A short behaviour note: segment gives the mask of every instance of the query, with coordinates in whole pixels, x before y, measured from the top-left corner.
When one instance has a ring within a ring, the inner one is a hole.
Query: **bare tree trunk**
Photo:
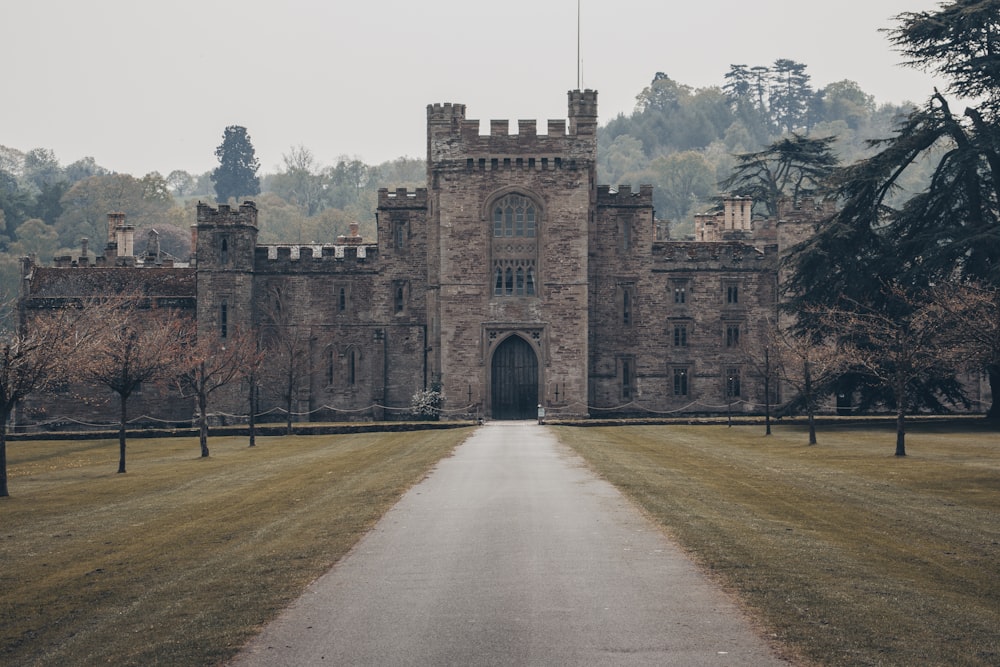
[[[815,403],[812,390],[812,386],[810,366],[807,360],[804,364],[804,389],[808,418],[808,444],[813,445],[817,444],[815,424]]]
[[[209,451],[207,443],[209,431],[207,416],[207,397],[204,391],[199,391],[198,396],[199,412],[200,420],[199,439],[201,451],[201,457],[209,457]]]
[[[249,447],[255,447],[256,399],[256,385],[255,376],[251,374],[249,381],[249,414],[248,418],[249,436]]]
[[[765,404],[765,435],[771,435],[771,394],[770,390],[771,372],[770,367],[769,352],[766,346],[764,350],[765,360],[765,373],[764,382]]]
[[[119,437],[119,461],[118,474],[126,473],[126,434],[127,412],[127,401],[128,397],[124,394],[120,394],[120,414]]]
[[[905,390],[905,381],[901,378],[897,381],[896,392],[897,396],[896,443],[895,456],[906,456],[905,445],[905,407],[906,403]]]
[[[905,445],[905,412],[901,405],[897,410],[897,416],[896,423],[897,427],[896,440],[896,445],[895,456],[906,456]]]
[[[288,394],[288,398],[286,404],[286,435],[292,435],[292,405],[293,401],[292,398],[291,389]]]
[[[7,423],[9,416],[9,412],[6,414],[0,414],[0,419],[3,419],[0,423],[0,497],[9,497],[8,486],[7,461],[6,441],[7,439]]]
[[[991,364],[986,368],[992,396],[992,401],[989,409],[986,415],[987,419],[1000,421],[1000,365]]]

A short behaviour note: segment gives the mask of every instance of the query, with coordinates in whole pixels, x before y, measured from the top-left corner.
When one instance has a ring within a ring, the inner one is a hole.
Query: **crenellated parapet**
[[[607,185],[598,185],[597,190],[597,203],[599,207],[622,207],[639,208],[652,206],[653,185],[640,185],[638,191],[633,191],[632,185],[619,185],[616,190]]]
[[[837,211],[835,202],[823,200],[818,201],[812,198],[804,198],[796,202],[786,199],[779,202],[778,213],[778,220],[776,226],[776,237],[779,248],[784,251],[805,241],[815,234],[821,223],[831,218]]]
[[[699,270],[760,270],[768,259],[772,259],[776,257],[773,247],[762,249],[748,243],[735,241],[729,242],[666,241],[653,243],[654,270],[678,270],[682,271]]]
[[[197,223],[215,225],[245,225],[257,228],[257,222],[258,210],[254,201],[246,200],[235,209],[227,204],[220,204],[215,208],[201,202],[197,203]]]
[[[546,133],[540,133],[536,120],[517,120],[517,132],[512,132],[510,120],[490,120],[488,134],[480,134],[480,120],[466,118],[466,107],[461,104],[432,104],[427,107],[428,129],[428,162],[433,165],[448,165],[472,171],[523,169],[546,170],[577,166],[580,160],[591,161],[596,157],[597,91],[569,91],[569,119],[548,120],[545,126]]]
[[[349,273],[367,269],[372,272],[378,257],[378,245],[369,243],[356,243],[346,242],[334,244],[280,244],[258,245],[255,251],[255,271],[266,274],[281,273]]]
[[[428,192],[426,188],[418,188],[413,191],[403,188],[398,188],[394,190],[390,190],[386,188],[380,188],[378,191],[378,208],[385,210],[402,210],[425,209],[428,204]]]

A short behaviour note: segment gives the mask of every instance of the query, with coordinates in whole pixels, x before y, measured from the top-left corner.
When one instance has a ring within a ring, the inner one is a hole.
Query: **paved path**
[[[591,474],[580,459],[536,423],[494,422],[481,428],[400,501],[352,551],[252,642],[236,660],[234,666],[391,665],[741,665],[782,665],[729,601],[645,518],[610,485]]]

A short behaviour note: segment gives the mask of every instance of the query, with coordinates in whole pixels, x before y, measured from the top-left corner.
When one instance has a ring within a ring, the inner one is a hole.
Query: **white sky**
[[[425,157],[426,104],[440,102],[465,103],[469,118],[535,119],[566,118],[566,92],[577,83],[577,0],[278,0],[176,0],[152,3],[141,0],[4,0],[0,13],[0,144],[19,149],[51,148],[64,165],[88,155],[108,169],[137,175],[183,169],[199,174],[217,165],[214,151],[227,124],[246,125],[265,173],[275,171],[291,146],[305,145],[324,167],[346,153],[372,164],[402,156]],[[598,89],[601,123],[634,107],[635,97],[658,71],[695,88],[721,84],[730,64],[768,65],[780,57],[806,63],[816,89],[843,78],[856,81],[879,102],[924,101],[934,82],[922,73],[898,65],[901,58],[878,29],[892,26],[895,14],[936,8],[939,0],[843,0],[838,3],[809,0],[601,0],[582,0],[583,87]]]

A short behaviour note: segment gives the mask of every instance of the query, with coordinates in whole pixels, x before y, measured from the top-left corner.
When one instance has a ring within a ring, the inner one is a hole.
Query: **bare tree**
[[[884,298],[877,307],[845,299],[842,307],[829,312],[826,320],[842,341],[841,350],[850,364],[890,391],[896,412],[896,456],[905,456],[905,419],[910,403],[910,393],[916,391],[918,383],[931,377],[951,374],[959,351],[949,343],[949,320],[946,309],[930,293],[914,294],[897,285],[888,285],[883,288]]]
[[[119,396],[119,462],[118,473],[126,473],[126,427],[128,420],[128,401],[143,384],[157,380],[171,380],[178,372],[185,354],[185,349],[194,336],[193,322],[170,311],[154,308],[150,300],[137,294],[128,294],[118,297],[105,299],[88,306],[89,316],[102,324],[92,342],[90,358],[80,371],[81,378],[105,386]]]
[[[830,383],[842,373],[845,367],[845,356],[828,334],[819,329],[782,327],[774,329],[778,372],[781,379],[796,391],[798,401],[806,409],[808,424],[808,445],[817,445],[815,416],[818,409],[820,396],[827,392]]]
[[[960,284],[948,283],[935,288],[936,299],[946,311],[952,324],[949,330],[949,337],[955,346],[963,351],[964,370],[974,373],[985,372],[990,379],[990,384],[995,393],[986,417],[991,420],[1000,420],[1000,402],[997,395],[1000,383],[994,380],[1000,376],[1000,289],[974,281]]]
[[[9,496],[8,485],[6,445],[8,422],[17,403],[34,392],[45,390],[65,381],[68,368],[75,364],[85,338],[66,334],[75,330],[80,314],[79,309],[71,308],[47,312],[32,319],[30,327],[22,325],[13,330],[0,332],[0,498]]]
[[[197,404],[199,419],[199,441],[202,457],[209,457],[208,440],[209,431],[207,407],[210,396],[219,390],[243,379],[256,367],[259,355],[255,338],[240,331],[234,331],[224,340],[199,338],[195,345],[190,348],[176,381],[181,392],[195,397]]]
[[[740,344],[743,360],[761,382],[764,396],[765,414],[765,435],[771,435],[771,414],[772,403],[780,378],[779,334],[775,321],[767,319],[761,323],[760,328],[755,329],[752,335],[745,335],[740,337]]]
[[[276,288],[269,291],[263,307],[265,324],[262,328],[262,348],[267,364],[260,376],[261,384],[270,389],[281,402],[286,413],[286,433],[291,435],[293,410],[303,380],[309,376],[309,345],[308,334],[295,324],[288,315],[289,309],[280,290]]]

